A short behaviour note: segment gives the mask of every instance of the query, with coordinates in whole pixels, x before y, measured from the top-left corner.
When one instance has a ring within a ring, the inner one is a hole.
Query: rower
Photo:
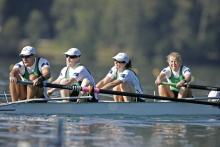
[[[170,97],[177,98],[192,97],[191,90],[188,88],[184,86],[191,81],[191,72],[189,68],[183,65],[182,64],[182,60],[181,55],[177,52],[171,52],[167,57],[168,66],[161,71],[157,77],[155,83],[158,87],[159,96]],[[167,82],[175,85],[166,85],[160,84],[165,80],[167,80]]]
[[[62,69],[58,78],[51,83],[55,84],[68,85],[74,86],[73,85],[83,86],[81,87],[90,86],[95,86],[95,82],[93,77],[90,72],[84,65],[80,64],[80,59],[81,53],[79,49],[75,48],[70,48],[69,50],[64,53],[65,54],[66,62],[66,66],[62,68]],[[64,89],[60,90],[61,97],[66,97],[84,95],[88,95],[88,94],[80,92],[76,92],[69,90]],[[87,99],[84,101],[89,102],[98,102],[98,100],[96,94],[92,94],[92,98],[91,99]],[[57,88],[52,88],[47,91],[48,96],[49,95],[51,95],[56,89]],[[82,100],[77,100],[77,102],[82,102]]]
[[[44,93],[45,89],[41,87],[38,86],[41,85],[43,81],[47,80],[50,76],[50,66],[49,62],[45,58],[39,57],[36,54],[36,50],[35,48],[30,46],[25,46],[21,51],[19,55],[21,57],[21,61],[15,64],[10,72],[9,77],[9,86],[11,97],[13,102],[15,101],[28,99],[37,98],[41,98],[45,97]],[[32,81],[34,85],[27,85],[29,86],[19,84],[18,85],[17,80],[25,80]]]
[[[133,92],[141,94],[143,93],[139,79],[137,75],[131,68],[131,61],[126,53],[118,53],[117,55],[113,57],[114,61],[114,65],[105,77],[97,83],[96,87],[98,88],[105,89],[113,89],[113,91],[129,92]],[[126,96],[118,96],[114,95],[113,97],[115,102],[120,102],[139,101],[145,101],[140,98],[134,98]]]

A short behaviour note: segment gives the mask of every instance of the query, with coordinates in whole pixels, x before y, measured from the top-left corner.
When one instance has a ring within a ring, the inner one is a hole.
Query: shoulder
[[[182,71],[183,73],[190,72],[191,72],[190,68],[186,66],[182,66]]]
[[[45,58],[41,57],[37,57],[39,60],[39,62],[48,62],[49,64],[49,61]]]
[[[115,66],[111,67],[111,69],[109,70],[109,74],[110,72],[111,74],[117,72],[117,70]]]
[[[87,69],[84,65],[80,65],[76,67],[75,70],[86,70]]]
[[[163,73],[171,72],[171,68],[168,66],[164,68],[160,71]]]
[[[48,60],[42,57],[38,57],[39,61],[39,63],[38,61],[39,66],[43,67],[44,66],[49,66],[50,65]]]
[[[22,61],[19,62],[15,64],[14,64],[13,68],[20,68],[24,67],[24,65]]]
[[[130,69],[126,69],[121,73],[125,74],[129,74],[133,73]]]

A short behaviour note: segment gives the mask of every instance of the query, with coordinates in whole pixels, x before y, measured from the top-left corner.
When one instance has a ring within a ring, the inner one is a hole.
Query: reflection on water
[[[220,116],[215,116],[199,117],[195,118],[191,117],[172,117],[168,120],[169,117],[165,116],[157,117],[141,116],[137,117],[125,116],[51,116],[27,116],[5,115],[0,115],[0,146],[24,146],[33,147],[56,146],[74,146],[78,147],[97,146],[105,146],[113,147],[117,146],[124,147],[143,147],[147,146],[152,147],[178,147],[182,146],[187,147],[214,147],[219,145],[220,129]],[[62,126],[58,127],[60,123]]]

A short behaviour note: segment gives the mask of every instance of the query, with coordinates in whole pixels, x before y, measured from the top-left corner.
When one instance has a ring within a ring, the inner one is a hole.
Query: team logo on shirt
[[[121,74],[120,77],[125,78],[126,74]]]
[[[15,64],[20,68],[21,68],[21,64]]]
[[[73,75],[77,77],[78,75],[79,77],[79,73],[74,73]]]
[[[188,69],[183,72],[185,73],[186,72],[190,72],[190,69]]]
[[[43,67],[45,65],[49,65],[49,63],[47,62],[45,63],[44,63],[40,66]]]
[[[163,69],[162,72],[166,72],[166,69]]]

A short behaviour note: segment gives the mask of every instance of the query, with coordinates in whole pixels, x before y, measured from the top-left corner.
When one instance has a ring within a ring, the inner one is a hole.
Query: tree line
[[[71,47],[77,47],[86,51],[86,59],[97,60],[97,55],[111,52],[113,48],[115,52],[125,50],[132,54],[138,54],[146,59],[151,64],[158,65],[172,49],[181,53],[186,61],[195,64],[220,64],[220,57],[219,45],[220,36],[220,11],[220,0],[127,0],[40,0],[36,1],[22,0],[0,0],[0,46],[2,55],[10,54],[14,54],[20,50],[22,45],[26,42],[37,47],[41,45],[43,40],[48,40],[49,44],[50,50],[62,50]]]

